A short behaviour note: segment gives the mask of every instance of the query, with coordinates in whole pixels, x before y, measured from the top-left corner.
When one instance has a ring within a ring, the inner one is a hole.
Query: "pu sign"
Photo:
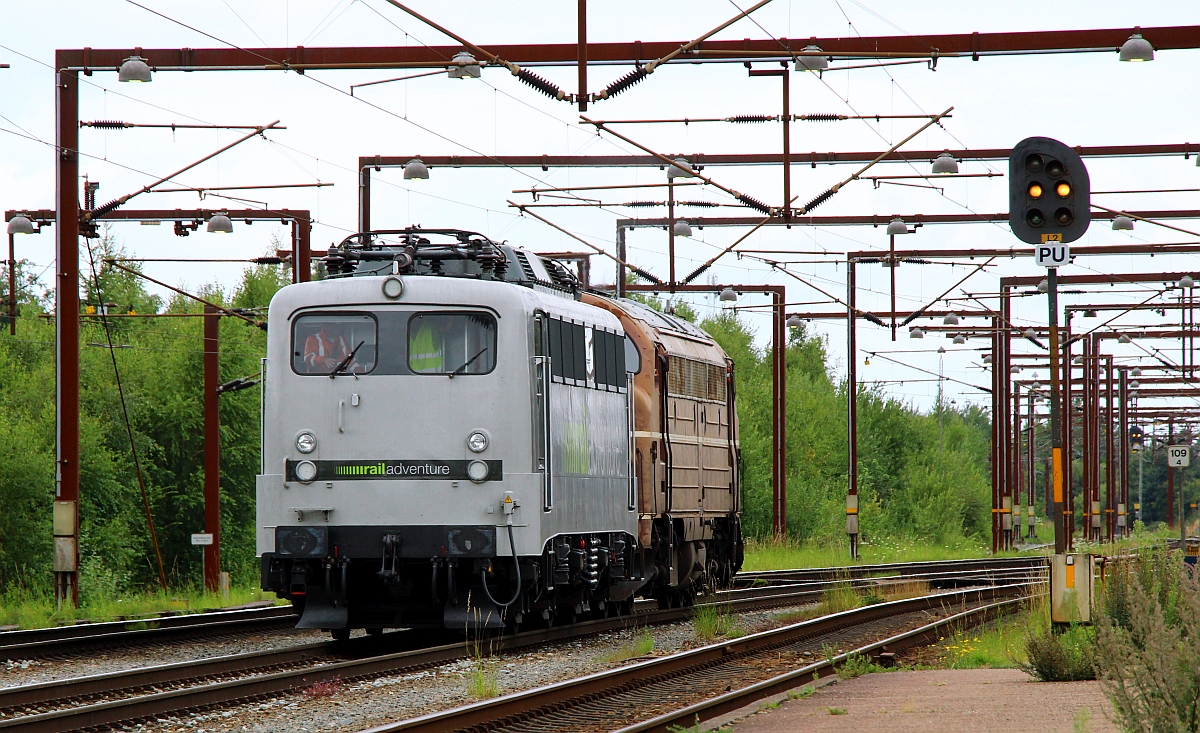
[[[1035,246],[1035,259],[1038,266],[1049,268],[1056,268],[1068,264],[1070,259],[1069,246],[1061,241],[1048,241]]]

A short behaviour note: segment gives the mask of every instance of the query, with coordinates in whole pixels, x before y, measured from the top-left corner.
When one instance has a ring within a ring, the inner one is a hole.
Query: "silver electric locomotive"
[[[469,231],[412,229],[352,235],[326,255],[327,279],[284,287],[271,302],[263,395],[263,468],[257,484],[258,551],[262,559],[262,586],[303,609],[299,627],[328,629],[341,638],[355,628],[431,627],[457,629],[571,621],[583,614],[629,612],[635,597],[657,597],[662,605],[687,604],[704,588],[727,584],[741,564],[736,416],[731,363],[712,339],[691,324],[631,302],[585,291],[562,264]]]

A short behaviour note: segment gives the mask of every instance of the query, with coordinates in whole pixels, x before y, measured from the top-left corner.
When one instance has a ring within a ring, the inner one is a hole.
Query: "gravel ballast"
[[[467,704],[477,699],[470,694],[472,677],[494,682],[496,694],[502,695],[554,683],[656,656],[661,656],[712,643],[698,638],[691,620],[645,628],[609,632],[584,639],[548,644],[535,650],[490,655],[485,647],[470,649],[471,658],[453,661],[434,668],[358,682],[317,684],[303,692],[225,710],[171,717],[131,729],[139,731],[282,733],[325,731],[354,731]],[[746,634],[789,624],[777,617],[796,608],[737,614],[737,628]],[[654,640],[653,650],[646,657],[634,657],[634,644],[648,633]]]

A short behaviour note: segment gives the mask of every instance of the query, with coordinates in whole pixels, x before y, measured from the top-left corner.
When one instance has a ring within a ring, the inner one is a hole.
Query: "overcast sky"
[[[630,146],[579,124],[577,109],[529,89],[503,70],[491,68],[478,80],[451,80],[439,75],[348,91],[350,85],[404,75],[393,71],[156,73],[151,84],[118,84],[115,73],[97,72],[81,85],[80,118],[149,123],[265,124],[277,119],[288,128],[253,140],[179,177],[180,185],[205,186],[329,182],[330,188],[246,192],[250,205],[187,194],[149,194],[135,199],[137,208],[284,207],[314,212],[313,248],[323,249],[357,229],[355,160],[361,155],[613,154],[637,152]],[[913,139],[907,149],[1010,147],[1024,137],[1043,134],[1076,146],[1198,142],[1197,51],[1165,51],[1149,64],[1119,64],[1115,52],[940,60],[935,72],[920,64],[792,76],[792,113],[929,114],[954,106],[953,118]],[[0,38],[0,128],[0,209],[53,208],[53,149],[54,130],[53,57],[55,48],[203,48],[222,44],[123,0],[9,3]],[[898,0],[777,0],[718,35],[718,39],[951,33],[1185,25],[1200,23],[1200,4],[1193,2],[902,2]],[[537,251],[579,250],[582,245],[507,207],[516,187],[665,182],[659,169],[434,169],[430,180],[408,182],[393,168],[374,175],[374,225],[379,228],[411,225],[469,229]],[[439,33],[381,0],[144,0],[143,6],[241,47],[452,44]],[[779,114],[779,79],[749,77],[741,64],[669,65],[618,98],[596,104],[588,114],[601,119]],[[231,130],[81,130],[81,172],[101,183],[102,202],[134,190],[238,138]],[[412,6],[478,45],[575,41],[575,4],[518,1],[505,3],[412,0]],[[936,190],[855,182],[819,209],[818,214],[993,213],[1007,211],[1006,178],[939,180]],[[733,2],[594,2],[588,28],[592,41],[689,40],[737,14]],[[760,229],[742,248],[822,251],[793,269],[823,289],[844,298],[844,251],[887,247],[883,227]],[[174,237],[170,227],[119,226],[113,231],[132,256],[236,258],[262,255],[285,227],[236,222],[234,234]],[[664,154],[778,152],[779,126],[714,124],[628,126],[619,129]],[[858,364],[871,351],[937,373],[937,346],[946,346],[945,375],[972,384],[989,384],[978,364],[982,340],[958,347],[939,337],[891,342],[885,330],[860,321]],[[1093,190],[1200,188],[1196,158],[1089,160]],[[920,126],[917,120],[794,124],[791,147],[795,152],[882,150]],[[1019,244],[1004,224],[926,226],[897,243],[904,247],[1007,247]],[[897,272],[899,310],[916,309],[970,272],[967,265],[903,265]],[[662,209],[542,209],[538,212],[611,251],[617,216],[664,215]],[[938,383],[926,373],[877,357],[858,371],[863,380],[904,380],[887,391],[923,407],[931,405]],[[825,300],[819,293],[757,262],[728,255],[712,271],[720,282],[787,284],[790,303]],[[1062,274],[1200,270],[1194,256],[1080,258]],[[705,168],[715,180],[775,205],[782,203],[780,167]],[[240,264],[151,264],[148,274],[187,287],[237,284]],[[1130,234],[1098,221],[1079,244],[1197,241],[1197,237],[1140,223]],[[745,232],[709,227],[677,245],[679,271],[685,274]],[[1197,192],[1103,196],[1094,200],[1115,209],[1197,209]],[[629,234],[630,260],[666,278],[666,233],[647,229]],[[793,191],[801,204],[854,170],[849,166],[793,166]],[[876,264],[859,267],[860,305],[886,311],[889,272]],[[969,293],[995,293],[1000,275],[1039,273],[1031,260],[1002,261],[963,284]],[[19,256],[52,269],[53,235],[18,238]],[[842,371],[847,359],[844,322],[814,323]],[[1014,307],[1018,323],[1045,323],[1045,298],[1025,298]],[[1179,344],[1114,347],[1127,360],[1157,348],[1177,362]],[[602,192],[607,203],[663,198],[660,190]],[[880,164],[872,173],[884,175],[927,173],[925,162]],[[592,67],[589,82],[595,90],[630,70],[626,67]],[[1142,301],[1158,287],[1117,288],[1098,299]],[[985,393],[951,382],[946,393],[958,401],[987,402]],[[684,199],[730,203],[722,192],[697,187],[678,193]],[[681,215],[750,216],[746,208],[681,209]],[[569,91],[575,88],[573,67],[539,71]],[[966,162],[961,172],[1006,172],[1006,163]],[[611,262],[594,257],[594,281],[612,282]],[[767,315],[750,315],[763,343],[770,335]],[[1153,324],[1173,319],[1141,315],[1114,324]],[[693,300],[703,313],[720,307],[714,298]],[[739,305],[767,302],[760,296],[744,296]],[[1194,231],[1199,222],[1173,223]]]

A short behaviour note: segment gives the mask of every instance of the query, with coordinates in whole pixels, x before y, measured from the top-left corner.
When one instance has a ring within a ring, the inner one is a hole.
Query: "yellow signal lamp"
[[[1036,182],[1034,182],[1029,185],[1028,192],[1029,197],[1033,199],[1039,199],[1043,196],[1044,190],[1041,184]]]
[[[1056,185],[1055,190],[1056,194],[1061,198],[1066,198],[1071,194],[1072,190],[1070,183],[1065,181],[1061,181]]]

